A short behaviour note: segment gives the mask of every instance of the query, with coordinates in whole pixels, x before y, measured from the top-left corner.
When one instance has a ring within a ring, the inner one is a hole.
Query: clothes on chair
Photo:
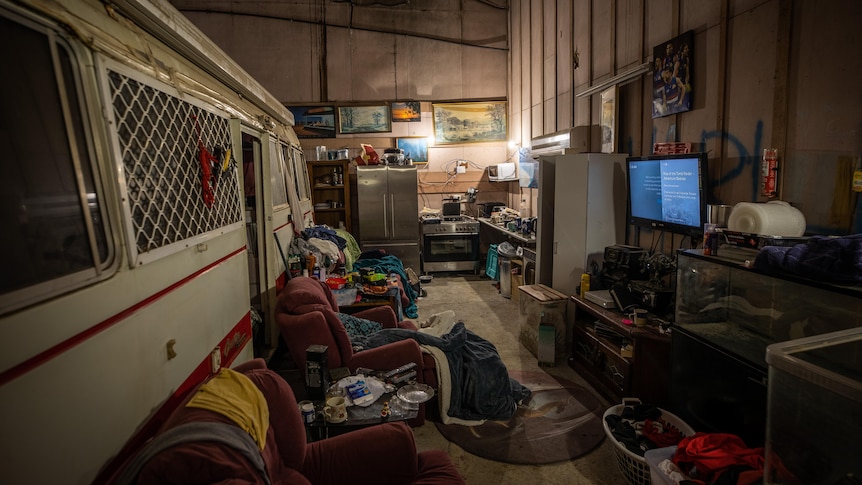
[[[227,368],[222,368],[219,373],[206,383],[200,386],[186,406],[211,410],[228,418],[250,435],[262,450],[264,446],[269,422],[269,410],[266,402],[261,392],[245,375]]]

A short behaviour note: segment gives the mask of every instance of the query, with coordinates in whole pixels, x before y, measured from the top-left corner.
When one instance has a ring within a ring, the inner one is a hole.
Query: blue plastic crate
[[[498,259],[497,244],[490,244],[487,257],[485,273],[490,278],[496,280],[498,279]]]

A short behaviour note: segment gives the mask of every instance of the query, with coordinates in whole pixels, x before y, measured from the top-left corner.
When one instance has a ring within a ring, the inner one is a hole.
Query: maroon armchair
[[[295,397],[289,385],[276,373],[266,368],[263,359],[256,359],[235,368],[251,380],[263,395],[269,410],[269,422],[264,449],[260,452],[267,475],[272,484],[426,484],[461,484],[465,482],[447,454],[440,450],[417,452],[411,428],[404,423],[392,422],[361,429],[316,442],[307,444],[305,429]],[[264,478],[249,458],[233,446],[213,441],[199,440],[168,447],[148,460],[137,474],[137,484],[265,484]],[[166,422],[161,432],[192,422],[209,422],[234,424],[229,418],[208,409],[192,408],[181,405]]]
[[[379,370],[393,369],[410,362],[416,363],[417,380],[437,389],[437,382],[433,358],[423,354],[417,342],[411,338],[372,349],[354,353],[347,331],[336,313],[340,311],[332,292],[326,284],[310,277],[295,277],[288,281],[280,293],[275,312],[275,319],[291,357],[299,369],[305,369],[307,348],[314,344],[326,345],[328,349],[327,357],[329,368],[347,367],[352,372],[361,367]],[[383,328],[402,328],[416,330],[416,326],[410,320],[398,322],[394,312],[390,306],[380,306],[355,313],[354,316],[381,323]],[[421,405],[417,419],[410,422],[415,426],[423,425],[425,417],[425,405]]]

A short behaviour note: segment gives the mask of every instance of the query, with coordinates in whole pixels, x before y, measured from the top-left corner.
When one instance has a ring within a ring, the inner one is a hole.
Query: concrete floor
[[[428,294],[417,301],[418,313],[417,323],[423,321],[434,314],[451,309],[470,330],[494,344],[509,370],[543,371],[554,376],[570,380],[592,390],[590,386],[564,362],[552,367],[539,367],[536,359],[519,341],[519,304],[500,295],[492,281],[484,277],[446,273],[435,273],[432,281],[421,286]],[[469,484],[492,484],[496,485],[538,483],[544,484],[609,485],[626,484],[625,479],[618,469],[611,441],[607,438],[593,451],[574,460],[552,464],[535,466],[507,464],[484,459],[468,453],[442,436],[433,423],[428,422],[414,430],[419,450],[440,449],[447,451]],[[607,409],[612,404],[594,392]]]

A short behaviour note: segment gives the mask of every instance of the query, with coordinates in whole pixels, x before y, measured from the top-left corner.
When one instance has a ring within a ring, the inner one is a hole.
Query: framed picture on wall
[[[414,163],[428,163],[428,141],[427,137],[404,137],[396,139],[396,148],[403,150],[405,158],[409,158],[413,160]]]
[[[615,143],[617,112],[616,94],[617,86],[612,86],[601,93],[601,120],[600,124],[602,153],[615,153]]]
[[[421,106],[420,102],[393,102],[391,106],[392,116],[392,122],[421,122]]]
[[[692,110],[693,62],[693,47],[694,31],[689,31],[677,37],[659,45],[654,48],[653,85],[652,95],[653,101],[653,119],[668,115]]]
[[[339,133],[343,134],[362,133],[382,133],[391,132],[390,106],[387,103],[382,105],[361,106],[347,107],[338,107],[338,115]]]
[[[507,101],[485,101],[480,102],[446,103],[432,104],[435,139],[435,144],[439,145],[499,141],[507,141]]]
[[[287,106],[288,110],[293,114],[295,121],[294,131],[299,138],[335,138],[335,112],[333,106]]]

